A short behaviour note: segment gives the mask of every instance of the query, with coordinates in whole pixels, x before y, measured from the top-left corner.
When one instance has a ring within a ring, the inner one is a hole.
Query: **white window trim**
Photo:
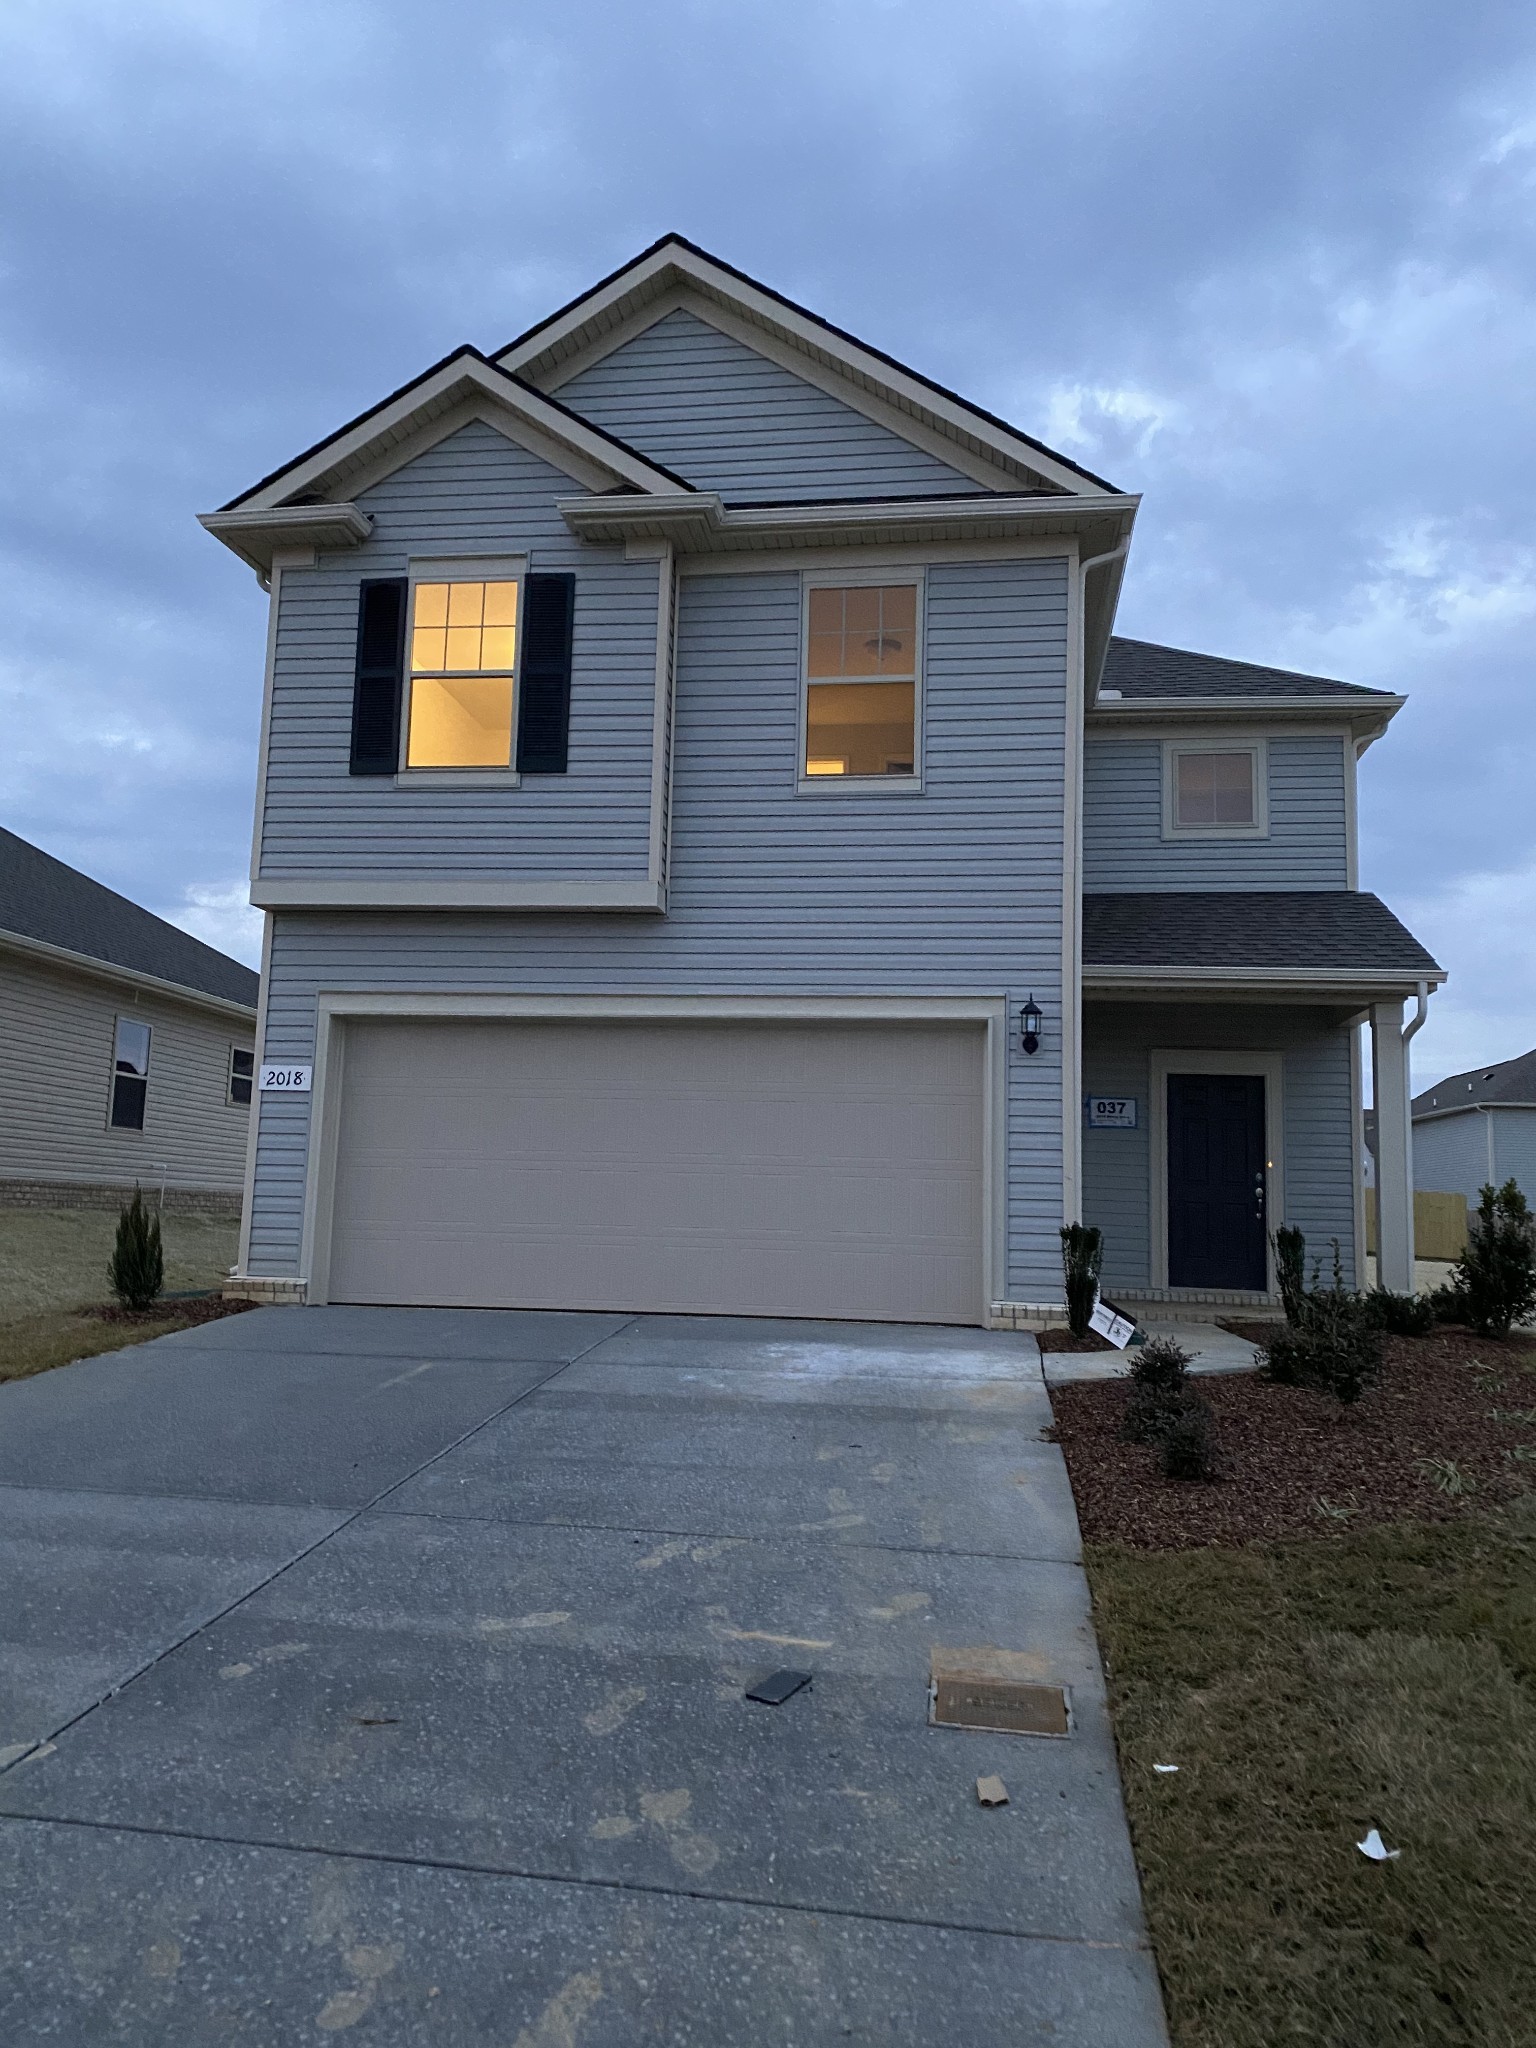
[[[398,760],[395,787],[482,788],[519,788],[522,780],[515,766],[522,661],[524,588],[529,562],[527,554],[477,557],[411,557],[409,561]],[[408,760],[411,702],[413,680],[411,654],[417,584],[441,581],[515,581],[518,586],[517,622],[510,745],[512,760],[507,767],[409,767]]]
[[[130,1137],[144,1137],[147,1128],[148,1084],[154,1045],[154,1020],[117,1010],[114,1014],[109,1059],[108,1085],[105,1111],[104,1128],[110,1133]],[[116,1086],[118,1078],[117,1063],[118,1028],[123,1021],[142,1025],[148,1034],[149,1042],[143,1079],[145,1083],[145,1106],[144,1121],[138,1126],[116,1124],[113,1120]]]
[[[226,1105],[247,1108],[254,1102],[256,1091],[255,1085],[256,1073],[255,1056],[253,1048],[230,1043],[226,1077]],[[239,1077],[249,1079],[252,1091],[250,1102],[241,1102],[233,1095],[233,1085],[235,1078],[235,1061],[237,1054],[243,1053],[250,1057],[252,1064],[251,1075]]]
[[[1152,1288],[1172,1292],[1168,1274],[1168,1167],[1167,1082],[1171,1073],[1259,1076],[1265,1081],[1266,1201],[1266,1289],[1271,1296],[1277,1292],[1272,1236],[1286,1219],[1284,1132],[1284,1055],[1277,1050],[1181,1050],[1152,1048],[1149,1052],[1149,1189]],[[1211,1289],[1178,1289],[1181,1294],[1199,1295]]]
[[[924,769],[924,699],[926,578],[923,564],[891,561],[880,565],[802,573],[800,636],[798,656],[798,705],[795,771],[796,793],[844,797],[873,795],[896,796],[922,793]],[[810,593],[819,588],[882,587],[907,583],[916,585],[914,669],[914,772],[909,776],[810,776],[805,773],[808,738],[808,665]]]
[[[1162,836],[1163,840],[1219,839],[1256,839],[1269,837],[1268,770],[1267,739],[1245,735],[1203,735],[1198,738],[1170,738],[1163,740],[1163,769]],[[1180,825],[1177,815],[1177,761],[1182,756],[1217,753],[1248,753],[1253,759],[1254,821],[1248,825]]]

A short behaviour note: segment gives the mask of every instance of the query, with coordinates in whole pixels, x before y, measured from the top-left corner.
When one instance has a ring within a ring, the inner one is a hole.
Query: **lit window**
[[[231,1103],[249,1105],[252,1100],[254,1072],[254,1051],[232,1046],[230,1053],[230,1060],[228,1084],[228,1099]]]
[[[917,594],[915,583],[885,586],[815,587],[809,591],[806,673],[805,772],[806,777],[913,776],[916,766]]]
[[[1179,751],[1175,756],[1174,821],[1179,830],[1250,828],[1256,824],[1255,754],[1250,748],[1239,751]]]
[[[151,1033],[149,1025],[133,1019],[120,1018],[116,1021],[110,1119],[111,1127],[138,1130],[144,1128]]]
[[[406,764],[412,768],[507,768],[511,765],[518,598],[518,583],[510,581],[425,582],[414,585],[410,644],[410,691]]]

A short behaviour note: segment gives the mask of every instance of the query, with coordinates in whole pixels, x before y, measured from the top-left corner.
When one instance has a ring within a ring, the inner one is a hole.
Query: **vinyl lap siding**
[[[253,1046],[251,1026],[211,1019],[170,1000],[113,988],[107,981],[0,955],[0,1178],[111,1184],[238,1190],[243,1180],[249,1111],[226,1101],[229,1048]],[[122,1014],[150,1024],[152,1034],[145,1128],[141,1133],[108,1127],[115,1021]]]
[[[1163,753],[1161,740],[1088,737],[1084,765],[1084,887],[1088,890],[1187,889],[1214,890],[1341,888],[1348,886],[1344,739],[1329,736],[1277,737],[1268,740],[1269,834],[1265,839],[1163,839]]]
[[[1462,1192],[1475,1209],[1482,1186],[1491,1180],[1498,1186],[1513,1177],[1527,1198],[1536,1201],[1536,1109],[1504,1107],[1491,1111],[1492,1156],[1490,1160],[1490,1114],[1473,1108],[1451,1117],[1436,1117],[1413,1125],[1413,1177],[1416,1188],[1429,1191]]]
[[[927,581],[925,793],[911,796],[797,791],[800,578],[784,571],[683,579],[679,598],[670,913],[663,919],[512,915],[277,913],[265,1055],[295,1060],[313,1057],[317,990],[386,989],[434,992],[881,994],[1007,992],[1011,1018],[1031,991],[1049,1018],[1043,1050],[1031,1060],[1010,1046],[1008,1112],[1010,1299],[1059,1299],[1060,1143],[1060,926],[1067,577],[1063,560],[936,566]],[[272,1097],[263,1104],[251,1253],[252,1272],[298,1271],[309,1103]]]
[[[678,309],[552,392],[558,400],[694,484],[739,502],[881,495],[980,494],[983,486],[690,312]]]
[[[375,529],[363,547],[326,558],[313,570],[282,573],[260,869],[263,878],[462,876],[535,881],[587,876],[640,879],[647,874],[658,592],[656,565],[576,542],[555,510],[555,499],[580,494],[569,478],[481,422],[472,422],[358,498]],[[569,773],[525,779],[520,788],[396,787],[388,777],[353,777],[348,773],[359,581],[367,577],[405,574],[411,555],[527,554],[533,569],[577,572]]]

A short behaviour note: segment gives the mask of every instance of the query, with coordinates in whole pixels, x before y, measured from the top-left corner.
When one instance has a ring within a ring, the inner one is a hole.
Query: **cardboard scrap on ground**
[[[989,1807],[1009,1804],[1009,1796],[1001,1777],[994,1775],[980,1776],[976,1781],[976,1794],[979,1804]]]

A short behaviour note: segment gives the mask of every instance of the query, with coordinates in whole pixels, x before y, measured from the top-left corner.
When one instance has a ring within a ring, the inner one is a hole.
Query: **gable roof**
[[[1233,698],[1339,697],[1394,702],[1391,693],[1330,679],[1118,636],[1111,639],[1100,688],[1100,701],[1107,692],[1118,692],[1122,698]]]
[[[1375,895],[1351,890],[1086,892],[1083,899],[1082,954],[1085,972],[1095,968],[1269,972],[1283,970],[1371,979],[1387,976],[1439,982],[1445,974],[1427,951]]]
[[[680,290],[700,309],[732,317],[799,357],[805,370],[831,371],[850,401],[873,400],[1010,474],[1014,489],[1019,481],[1073,493],[1118,494],[1115,486],[1006,421],[716,257],[679,234],[669,233],[494,353],[494,360],[544,389],[565,380],[590,354],[617,346],[626,329]]]
[[[8,831],[0,827],[0,943],[9,934],[40,947],[69,954],[255,1011],[259,983],[258,974]]]
[[[1506,1061],[1449,1076],[1413,1098],[1412,1108],[1415,1118],[1436,1112],[1443,1114],[1460,1109],[1503,1104],[1536,1104],[1536,1049]]]

